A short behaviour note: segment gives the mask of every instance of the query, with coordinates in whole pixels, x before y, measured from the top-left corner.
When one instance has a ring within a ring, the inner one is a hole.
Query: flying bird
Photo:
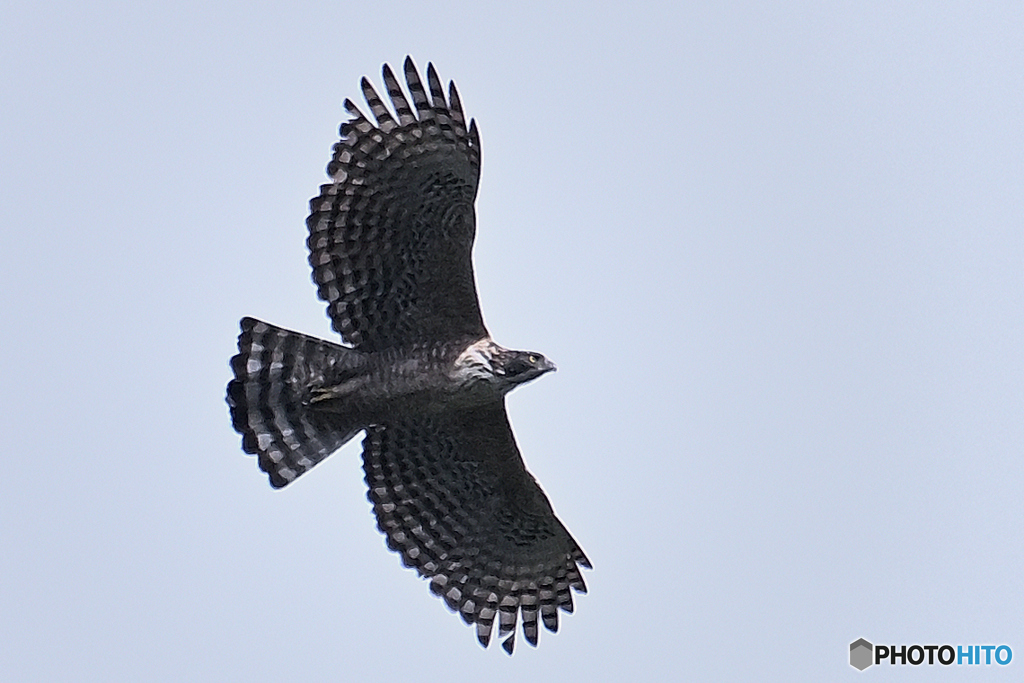
[[[388,546],[430,583],[430,589],[474,628],[481,646],[489,645],[495,620],[505,652],[512,655],[519,616],[525,639],[536,647],[539,619],[549,631],[557,631],[560,611],[573,612],[572,591],[587,592],[580,568],[592,566],[524,465],[506,413],[505,396],[513,389],[556,369],[541,353],[506,349],[493,341],[484,325],[471,264],[481,153],[477,123],[466,120],[455,85],[450,81],[447,96],[432,64],[427,67],[426,89],[411,58],[403,64],[408,97],[388,64],[382,69],[390,110],[366,77],[360,83],[373,121],[348,98],[343,104],[352,118],[343,124],[327,170],[330,179],[310,203],[308,247],[313,279],[342,345],[243,317],[227,395],[234,428],[242,435],[242,450],[255,456],[275,489],[289,485],[363,430],[363,463],[369,499]]]

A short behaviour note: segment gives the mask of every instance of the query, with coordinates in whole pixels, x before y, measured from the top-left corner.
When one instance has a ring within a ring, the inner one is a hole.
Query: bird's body
[[[467,127],[453,83],[447,100],[432,66],[428,67],[429,96],[408,58],[404,70],[413,102],[411,106],[389,67],[384,66],[384,81],[396,112],[394,117],[365,78],[361,87],[377,122],[374,126],[349,100],[345,106],[355,118],[345,123],[328,172],[332,179],[311,202],[308,243],[314,279],[334,325],[348,345],[328,342],[244,317],[228,393],[234,427],[243,437],[243,450],[257,455],[274,488],[288,485],[361,431],[366,431],[363,456],[370,501],[390,547],[402,554],[403,562],[431,580],[431,589],[476,627],[481,644],[488,644],[495,619],[501,636],[511,633],[521,612],[526,640],[536,645],[538,615],[549,630],[557,629],[557,610],[572,611],[571,589],[586,592],[577,566],[591,566],[576,543],[554,515],[545,495],[525,468],[505,413],[504,398],[510,390],[555,369],[540,353],[509,350],[495,343],[485,329],[477,300],[471,257],[475,228],[473,206],[479,174],[479,139],[474,122]],[[502,644],[511,655],[514,633]]]

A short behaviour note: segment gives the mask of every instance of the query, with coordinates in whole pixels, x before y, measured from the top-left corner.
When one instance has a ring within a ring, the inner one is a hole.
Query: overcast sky
[[[4,491],[0,501],[0,677],[10,681],[667,680],[823,680],[908,673],[850,668],[849,642],[1010,645],[1017,671],[1024,665],[1024,214],[1024,7],[1018,2],[671,3],[450,3],[440,8],[381,2],[14,3],[0,10],[0,311]],[[306,265],[304,221],[343,119],[342,100],[408,54],[457,82],[466,110],[480,125],[483,153],[475,260],[485,320],[499,343],[544,352],[560,369],[510,396],[510,415],[527,464],[595,566],[575,612],[534,651],[520,638],[515,656],[480,648],[473,635],[383,543],[366,500],[358,439],[294,485],[276,492],[241,449],[223,399],[240,316],[250,315],[309,334],[332,337]],[[918,673],[974,680],[1015,675],[1004,667],[909,667]]]

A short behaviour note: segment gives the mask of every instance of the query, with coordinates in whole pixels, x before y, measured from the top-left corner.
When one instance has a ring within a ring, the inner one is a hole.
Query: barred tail
[[[339,414],[317,411],[308,405],[311,390],[355,373],[362,363],[362,354],[351,349],[287,330],[248,317],[241,320],[241,333],[238,339],[239,353],[230,360],[235,379],[227,385],[227,400],[235,430],[242,434],[243,451],[258,456],[260,469],[268,473],[272,487],[279,488],[290,483],[350,440],[363,426]]]

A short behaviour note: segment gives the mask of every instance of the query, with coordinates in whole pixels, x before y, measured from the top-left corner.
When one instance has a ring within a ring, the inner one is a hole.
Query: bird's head
[[[458,382],[467,386],[490,387],[489,391],[496,391],[503,395],[518,386],[556,369],[555,365],[540,353],[527,351],[518,351],[507,349],[495,343],[489,337],[470,344],[459,356],[454,363],[452,376]]]
[[[556,365],[540,353],[528,351],[513,351],[509,350],[497,355],[493,364],[494,374],[509,384],[511,388],[528,382],[548,372],[556,370]]]

